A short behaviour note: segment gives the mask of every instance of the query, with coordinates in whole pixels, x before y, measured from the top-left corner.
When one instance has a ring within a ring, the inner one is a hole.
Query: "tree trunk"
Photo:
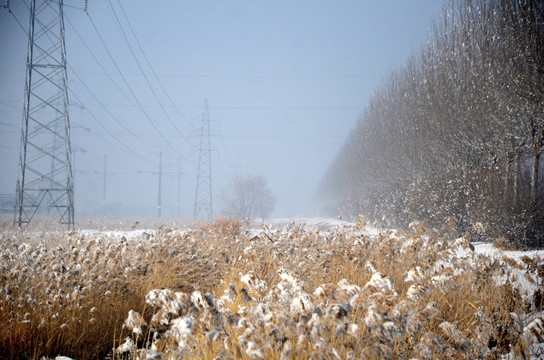
[[[537,150],[533,152],[533,158],[531,178],[531,194],[530,192],[531,200],[531,206],[534,206],[536,202],[539,172],[539,163],[541,154],[540,150]]]
[[[521,165],[520,164],[520,151],[516,151],[514,159],[515,169],[513,185],[514,195],[514,205],[517,205],[518,201],[519,191],[519,181]]]
[[[507,151],[506,153],[505,151],[505,190],[504,194],[508,197],[510,193],[510,176],[511,162],[511,158]]]

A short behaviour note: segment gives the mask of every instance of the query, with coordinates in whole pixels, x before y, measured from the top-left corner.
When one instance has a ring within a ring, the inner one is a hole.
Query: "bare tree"
[[[423,220],[437,227],[444,218],[455,214],[461,231],[477,221],[495,224],[496,233],[489,236],[504,236],[523,245],[544,246],[544,190],[542,185],[541,158],[544,148],[544,5],[541,0],[455,0],[446,3],[442,16],[435,21],[426,46],[408,58],[405,66],[395,70],[375,93],[322,182],[329,208],[339,210],[346,216],[356,218],[360,214],[400,227],[415,219]]]
[[[223,213],[228,216],[233,216],[241,219],[245,221],[249,221],[257,217],[265,219],[273,212],[276,200],[271,191],[266,180],[263,176],[258,175],[256,176],[237,176],[233,177],[227,186],[219,195],[223,203]]]

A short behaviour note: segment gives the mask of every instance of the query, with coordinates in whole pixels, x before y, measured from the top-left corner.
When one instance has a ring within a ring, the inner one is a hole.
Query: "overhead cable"
[[[90,49],[85,41],[80,35],[76,28],[72,23],[69,18],[65,16],[65,18],[68,22],[72,29],[79,39],[84,46],[90,54],[97,64],[101,68],[103,72],[120,92],[132,105],[136,107],[137,106],[134,102],[121,88],[118,84],[106,70],[102,64],[97,58],[92,50]]]
[[[13,17],[19,26],[25,34],[26,35],[28,36],[28,32],[27,31],[22,24],[18,19],[15,14],[9,6],[9,2],[4,6]]]
[[[192,126],[190,123],[180,111],[171,98],[157,75],[139,41],[132,27],[128,17],[122,5],[121,1],[118,0],[119,6],[132,33],[141,52],[154,77],[161,88],[166,97],[170,103],[174,108],[180,117],[185,120],[188,124]]]
[[[140,109],[148,121],[163,140],[177,155],[182,156],[179,152],[168,140],[162,133],[154,122],[145,110],[143,106],[138,98],[128,83],[128,82],[117,64],[99,31],[90,14],[87,12],[88,17],[91,23],[101,42],[113,63],[128,89],[134,98]]]
[[[152,86],[139,61],[131,45],[114,8],[109,0],[109,4],[114,16],[118,26],[125,40],[142,75],[160,107],[167,118],[178,134],[187,141],[189,140],[182,135],[178,128],[169,115],[162,104],[158,96]],[[133,36],[138,44],[141,52],[146,60],[152,71],[153,71],[147,58],[129,22],[128,24],[130,29],[131,29]],[[126,19],[126,13],[123,12]],[[128,17],[127,20],[128,23]]]
[[[117,122],[124,130],[137,139],[142,142],[150,146],[157,147],[156,145],[145,140],[132,131],[131,129],[127,127],[109,111],[107,107],[100,101],[94,93],[87,85],[85,82],[72,67],[68,63],[68,66],[72,73],[78,78],[81,83],[95,100],[113,120]]]
[[[87,107],[86,110],[89,114],[107,133],[125,149],[131,153],[133,155],[142,160],[144,160],[151,163],[155,163],[157,161],[151,160],[139,154],[118,139],[94,114],[93,114]],[[71,94],[77,101],[82,102],[80,98],[71,90],[70,91]]]

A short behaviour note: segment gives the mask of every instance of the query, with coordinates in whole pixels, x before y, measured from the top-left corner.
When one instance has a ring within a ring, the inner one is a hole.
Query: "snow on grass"
[[[0,259],[0,320],[5,330],[0,333],[0,343],[10,353],[51,356],[58,353],[77,358],[103,357],[112,355],[134,358],[338,358],[491,358],[523,356],[535,358],[543,341],[542,286],[543,269],[542,252],[513,252],[483,244],[470,244],[464,237],[432,232],[416,221],[408,232],[384,230],[368,225],[362,218],[355,223],[326,219],[283,219],[246,229],[239,223],[225,220],[199,226],[148,230],[101,231],[87,230],[62,234],[56,243],[43,243],[4,236]]]
[[[496,262],[501,267],[507,269],[500,274],[496,275],[495,280],[497,284],[509,283],[520,292],[524,300],[531,298],[538,290],[543,288],[542,269],[544,265],[544,250],[520,251],[505,250],[497,247],[492,244],[476,243],[475,248],[476,252],[484,255]]]

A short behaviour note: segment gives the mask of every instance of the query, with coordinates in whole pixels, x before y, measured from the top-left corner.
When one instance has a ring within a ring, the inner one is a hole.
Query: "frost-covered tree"
[[[415,219],[426,221],[435,227],[452,214],[459,220],[458,227],[463,230],[476,222],[495,224],[496,231],[489,236],[503,236],[518,241],[523,245],[544,245],[544,191],[541,185],[541,155],[544,149],[544,24],[544,2],[537,0],[456,0],[445,3],[443,14],[434,23],[426,45],[408,58],[404,67],[395,70],[376,92],[321,183],[330,203],[332,197],[336,197],[336,208],[356,218],[361,214],[382,221],[387,225],[404,226]]]
[[[268,185],[267,179],[262,176],[235,176],[230,181],[226,188],[225,187],[219,195],[223,203],[223,207],[222,211],[224,215],[236,217],[245,221],[249,221],[257,217],[264,219],[268,217],[273,212],[276,200]]]

